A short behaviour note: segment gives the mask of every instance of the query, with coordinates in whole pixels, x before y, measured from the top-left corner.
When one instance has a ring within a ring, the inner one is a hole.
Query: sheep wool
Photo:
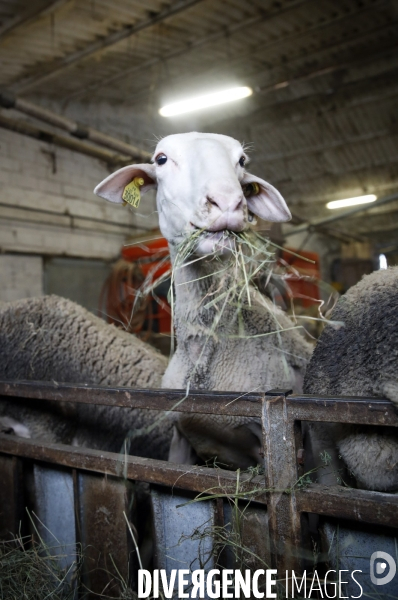
[[[332,320],[344,322],[344,327],[337,330],[327,326],[322,334],[314,351],[304,379],[304,392],[309,394],[375,397],[385,397],[398,405],[398,266],[384,270],[380,270],[366,276],[340,299],[331,316]],[[345,426],[341,425],[319,426],[312,425],[312,429],[326,439],[332,440],[360,487],[381,491],[398,489],[398,431],[394,428],[377,429],[369,426]]]
[[[153,348],[132,335],[107,324],[74,302],[53,295],[0,304],[0,377],[4,380],[33,380],[92,384],[136,388],[160,387],[161,379],[167,365],[167,359]],[[12,400],[3,399],[0,404],[0,425],[3,430],[12,430],[18,435],[41,439],[48,442],[71,443],[119,452],[127,435],[130,440],[130,452],[136,455],[166,459],[171,436],[170,426],[162,421],[149,432],[148,428],[158,422],[161,412],[79,404],[71,405],[29,400]]]

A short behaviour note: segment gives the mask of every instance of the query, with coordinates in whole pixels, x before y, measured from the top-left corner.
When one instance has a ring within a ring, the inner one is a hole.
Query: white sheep
[[[236,391],[265,390],[278,386],[301,391],[305,368],[310,355],[310,346],[296,330],[289,317],[252,287],[245,288],[243,296],[236,283],[245,277],[239,261],[231,260],[231,254],[238,256],[255,215],[270,221],[288,221],[291,216],[283,198],[273,186],[245,170],[246,153],[239,142],[227,136],[194,132],[168,136],[160,141],[153,156],[153,164],[128,165],[108,177],[94,189],[95,193],[113,202],[123,203],[124,189],[142,183],[141,192],[156,188],[160,227],[169,244],[174,270],[176,350],[163,379],[162,387]],[[217,462],[233,467],[247,467],[261,462],[261,426],[256,420],[184,414],[178,418],[169,458],[175,462],[191,462],[196,460],[195,452],[203,461],[217,457]]]
[[[134,336],[106,323],[72,301],[55,296],[46,296],[0,304],[0,380],[34,380],[133,387],[159,387],[168,360],[154,349]],[[130,453],[137,455],[161,459],[167,458],[172,429],[161,422],[153,427],[159,416],[159,412],[97,405],[60,403],[29,400],[15,400],[3,397],[0,403],[0,430],[27,438],[37,438],[50,443],[65,443],[119,452],[127,435],[131,441]]]

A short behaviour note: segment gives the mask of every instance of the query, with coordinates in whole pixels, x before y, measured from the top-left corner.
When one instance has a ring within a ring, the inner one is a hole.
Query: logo
[[[385,552],[381,551],[376,551],[371,555],[370,562],[370,576],[372,583],[379,586],[387,584],[392,581],[396,573],[396,564],[392,556]]]

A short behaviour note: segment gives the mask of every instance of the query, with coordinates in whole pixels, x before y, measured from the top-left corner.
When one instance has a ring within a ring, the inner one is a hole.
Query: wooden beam
[[[145,29],[149,28],[175,15],[188,9],[203,0],[179,0],[168,7],[149,17],[133,25],[129,25],[105,37],[90,43],[80,50],[71,53],[58,60],[43,64],[40,73],[35,68],[36,73],[32,75],[28,75],[11,86],[12,92],[21,93],[31,90],[61,72],[87,58],[95,55],[127,38],[128,38]]]
[[[34,1],[30,0],[25,9],[13,18],[8,20],[0,26],[0,40],[2,41],[9,35],[21,26],[25,26],[34,22],[53,13],[70,0],[44,0]]]

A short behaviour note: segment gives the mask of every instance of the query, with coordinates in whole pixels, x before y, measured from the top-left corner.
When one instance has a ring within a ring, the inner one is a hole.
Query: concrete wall
[[[94,260],[58,257],[53,258],[48,258],[44,260],[44,294],[55,294],[72,300],[96,314],[98,313],[99,301],[101,290],[104,283],[110,272],[110,263],[100,260]]]
[[[43,262],[41,256],[15,255],[0,255],[0,302],[6,302],[16,300],[22,298],[39,296],[43,295]]]
[[[110,173],[107,165],[95,159],[28,138],[17,133],[0,129],[0,302],[49,293],[54,293],[68,297],[91,309],[96,311],[101,287],[111,262],[119,257],[121,247],[137,236],[147,238],[158,225],[154,192],[144,195],[139,209],[106,202],[93,194],[94,186]],[[21,115],[8,110],[7,114],[20,119]],[[64,262],[54,262],[54,257],[64,257]],[[45,259],[45,283],[43,284],[43,259]],[[102,130],[107,131],[105,119],[104,115]],[[81,113],[81,121],[85,121],[86,114]],[[73,260],[65,264],[65,257]],[[59,113],[61,108],[54,107]]]
[[[17,133],[1,130],[0,145],[0,251],[91,258],[113,259],[118,256],[120,248],[130,237],[157,227],[157,215],[153,213],[155,207],[154,196],[147,195],[138,210],[109,203],[95,196],[92,191],[96,184],[109,174],[107,167],[98,160],[25,137]]]

